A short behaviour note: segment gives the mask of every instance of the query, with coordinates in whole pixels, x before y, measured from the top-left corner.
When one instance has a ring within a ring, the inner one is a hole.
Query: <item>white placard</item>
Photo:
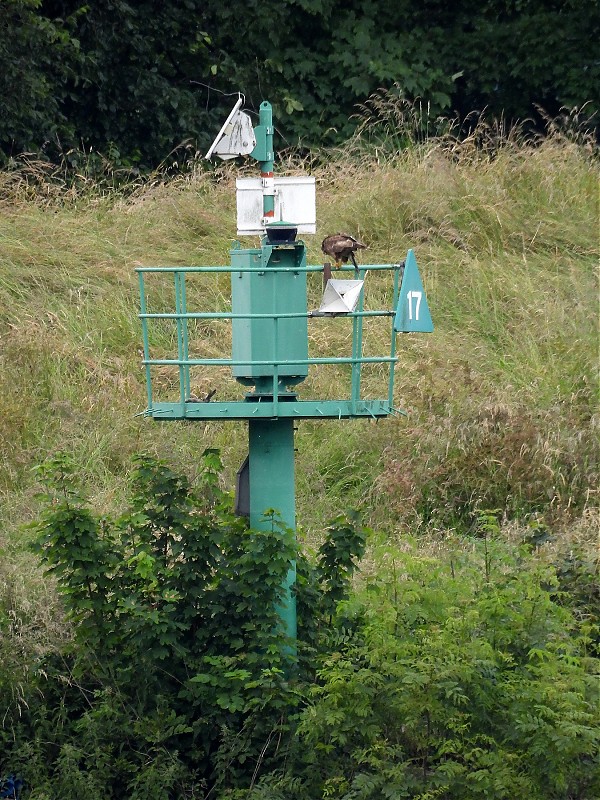
[[[274,192],[275,213],[273,221],[287,221],[298,227],[298,233],[316,234],[316,198],[315,177],[274,177]],[[263,213],[263,186],[260,178],[241,178],[236,180],[237,220],[237,236],[254,235],[264,232]]]

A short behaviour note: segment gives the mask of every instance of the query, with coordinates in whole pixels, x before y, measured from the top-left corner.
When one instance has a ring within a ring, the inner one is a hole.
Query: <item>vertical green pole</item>
[[[142,326],[143,348],[144,359],[146,362],[150,359],[148,328],[148,319],[142,316]],[[138,274],[139,278],[140,298],[140,310],[143,315],[147,313],[147,309],[144,279],[144,273],[140,271]],[[153,402],[152,397],[151,370],[150,365],[146,363],[145,368],[147,396],[148,410],[152,409]]]
[[[264,149],[261,153],[260,167],[261,173],[261,180],[263,192],[263,216],[267,222],[274,221],[274,209],[275,205],[274,188],[274,147],[273,143],[274,131],[272,117],[272,105],[267,101],[263,101],[260,106],[259,115],[259,119],[260,125],[264,134]]]
[[[274,280],[272,301],[273,317],[273,348],[275,359],[272,376],[256,377],[256,387],[267,386],[267,381],[273,388],[273,419],[249,419],[249,469],[250,527],[259,530],[271,529],[272,521],[264,516],[266,509],[275,509],[279,514],[283,525],[296,532],[295,507],[294,438],[294,424],[292,419],[277,417],[279,384],[279,337],[276,296],[277,286]],[[260,164],[263,199],[263,225],[275,220],[274,158],[273,137],[274,133],[271,104],[265,100],[260,106],[259,125],[255,130],[257,142],[254,154]],[[296,576],[296,568],[293,562],[283,583],[283,602],[278,610],[282,627],[289,640],[292,654],[295,655],[297,630],[296,603],[293,592]],[[263,243],[263,263],[267,260],[265,243]]]
[[[391,359],[389,368],[388,391],[388,405],[389,409],[393,409],[394,397],[395,362]],[[393,292],[392,309],[396,310],[398,302],[400,277],[404,269],[403,265],[394,269],[394,279]],[[391,319],[391,335],[390,358],[395,359],[397,334],[394,330],[394,316]]]
[[[275,359],[276,359],[273,365],[273,416],[278,417],[279,393],[279,364],[277,360],[279,356],[278,325],[278,316],[273,316],[273,350]]]
[[[272,524],[270,518],[265,519],[264,512],[270,508],[277,510],[285,526],[296,531],[295,506],[294,444],[294,423],[292,419],[280,418],[281,419],[249,420],[249,460],[250,502],[250,527],[259,530],[269,530]],[[292,591],[296,576],[295,562],[289,570],[283,586],[284,596],[280,614],[284,631],[291,641],[294,655],[297,629],[296,604]]]
[[[183,324],[183,355],[184,361],[189,361],[189,355],[188,319],[187,317],[182,320]],[[186,274],[182,271],[180,284],[181,302],[181,314],[187,314],[186,283]],[[184,367],[184,378],[185,386],[184,388],[185,398],[189,398],[191,393],[190,367],[187,363]]]
[[[364,292],[361,291],[357,308],[359,315],[353,317],[353,330],[352,353],[352,358],[357,359],[362,357],[362,340],[363,318],[360,314],[364,308]],[[357,403],[360,398],[361,372],[362,364],[353,360],[351,371],[351,405],[352,413],[355,414],[357,409]],[[364,277],[364,270],[359,270],[356,278],[362,280]]]
[[[182,294],[181,290],[182,272],[174,272],[175,294],[176,319],[178,354],[179,388],[181,409],[183,414],[186,396],[185,393],[185,368],[183,362],[185,360],[184,345],[183,320],[181,316],[183,312],[182,307]]]

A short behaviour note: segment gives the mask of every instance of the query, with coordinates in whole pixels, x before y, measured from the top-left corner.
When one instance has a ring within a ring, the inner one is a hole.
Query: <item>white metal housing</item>
[[[275,213],[272,221],[285,221],[297,225],[299,233],[310,234],[316,233],[316,190],[314,177],[281,177],[275,176],[274,181]],[[237,236],[254,235],[264,232],[265,228],[263,217],[263,186],[261,178],[241,178],[236,180],[237,220]]]

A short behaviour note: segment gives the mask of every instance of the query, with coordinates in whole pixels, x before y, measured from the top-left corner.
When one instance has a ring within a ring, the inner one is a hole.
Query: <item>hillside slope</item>
[[[558,530],[593,513],[597,483],[598,281],[598,169],[589,149],[555,134],[534,146],[507,139],[492,150],[440,139],[386,156],[352,149],[330,154],[328,166],[315,166],[319,235],[307,238],[310,263],[321,263],[320,235],[346,229],[369,243],[362,263],[396,262],[415,249],[435,325],[434,334],[399,337],[396,400],[409,417],[378,422],[306,422],[299,424],[297,471],[299,521],[311,533],[342,507],[361,507],[369,522],[391,532],[468,527],[476,508],[493,508],[522,523],[536,519]],[[156,424],[138,415],[145,403],[135,265],[227,264],[235,228],[235,170],[197,171],[170,181],[151,179],[120,193],[84,183],[76,190],[51,181],[33,164],[28,171],[0,175],[0,448],[1,536],[7,538],[36,513],[32,467],[49,454],[64,448],[74,455],[98,507],[110,509],[119,499],[129,473],[131,455],[142,450],[165,456],[192,473],[205,446],[220,447],[230,483],[247,450],[244,424]],[[193,300],[207,309],[228,307],[228,277],[215,276],[196,288]],[[344,376],[313,370],[304,391],[314,397],[331,396],[331,384]],[[345,332],[322,328],[311,333],[311,347],[345,347]],[[365,386],[371,396],[386,396],[378,372],[365,370]],[[208,331],[205,346],[226,351],[226,331]],[[367,346],[387,350],[387,331],[375,329],[367,335]],[[200,378],[199,389],[228,383],[224,372]],[[374,277],[369,289],[376,298],[386,288]],[[308,167],[291,161],[280,170],[301,171]]]

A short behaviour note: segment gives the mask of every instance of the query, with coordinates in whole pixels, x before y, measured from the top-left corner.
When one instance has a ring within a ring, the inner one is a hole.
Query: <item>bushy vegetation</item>
[[[140,367],[136,264],[225,264],[234,230],[234,168],[208,174],[197,166],[173,180],[160,175],[116,189],[117,179],[96,183],[82,170],[75,181],[39,162],[0,175],[0,780],[22,780],[21,798],[218,798],[222,800],[409,798],[591,800],[598,795],[598,587],[597,160],[593,142],[580,133],[576,118],[550,121],[546,137],[530,141],[518,130],[479,124],[471,137],[447,135],[420,141],[418,112],[381,94],[364,109],[363,128],[345,147],[312,161],[285,154],[278,165],[280,172],[313,171],[317,179],[319,232],[349,229],[369,244],[365,262],[399,261],[410,246],[416,251],[436,329],[432,336],[400,336],[396,402],[409,417],[381,422],[302,422],[296,435],[299,551],[273,515],[273,531],[249,532],[232,513],[228,488],[247,448],[244,425],[156,424],[144,419],[144,375]],[[297,659],[279,632],[275,608],[290,558],[298,563],[299,646]],[[228,307],[228,281],[217,275],[191,287],[188,302],[203,308]],[[303,397],[343,396],[342,375],[314,371],[298,390]],[[310,329],[311,354],[345,348],[346,332],[338,325]],[[241,389],[218,368],[194,376],[196,394],[217,387],[220,397]],[[194,331],[194,345],[219,355],[227,345],[227,332],[205,326]],[[365,348],[384,351],[390,331],[365,325]],[[362,381],[368,397],[383,397],[379,371],[365,367]],[[369,274],[366,300],[376,306],[389,288]],[[319,239],[307,242],[310,263],[320,262]],[[172,375],[157,375],[158,390],[171,392]],[[170,303],[170,286],[155,287],[158,303]],[[172,343],[167,331],[152,346],[167,353]],[[337,513],[358,508],[366,529],[351,515]]]
[[[314,749],[311,767],[320,778],[309,797],[377,798],[381,797],[504,798],[591,798],[597,793],[598,719],[597,673],[586,636],[573,638],[570,617],[552,601],[552,593],[557,587],[554,571],[504,546],[491,535],[486,544],[455,563],[387,550],[378,556],[384,568],[368,580],[364,593],[342,608],[358,628],[346,645],[324,659],[311,692],[312,703],[301,715],[300,732]]]
[[[218,488],[218,454],[207,450],[198,487],[153,458],[138,458],[128,511],[116,519],[92,513],[75,485],[71,459],[60,455],[39,468],[47,505],[35,527],[34,544],[62,593],[75,638],[16,668],[1,670],[3,695],[12,697],[4,712],[1,764],[23,783],[23,797],[42,798],[276,798],[292,791],[297,799],[395,797],[589,799],[597,795],[600,744],[598,679],[600,631],[597,608],[579,605],[580,619],[565,607],[557,568],[532,555],[530,545],[508,548],[493,514],[480,514],[478,545],[469,553],[457,548],[434,560],[384,543],[374,550],[360,589],[350,594],[350,580],[365,546],[365,532],[355,520],[339,518],[330,526],[314,561],[296,549],[292,535],[273,520],[272,530],[250,531],[231,513],[231,499]],[[298,559],[299,653],[280,631],[276,607],[283,601],[281,587],[292,559]]]
[[[300,627],[306,648],[297,667],[296,646],[282,633],[277,609],[284,601],[281,587],[292,559],[300,558],[292,533],[283,529],[273,514],[271,531],[247,531],[245,522],[232,514],[231,498],[218,488],[219,455],[209,450],[204,455],[200,485],[195,487],[164,464],[147,457],[138,459],[128,511],[115,519],[91,513],[75,483],[73,462],[61,454],[39,468],[46,507],[35,529],[34,547],[56,581],[75,635],[71,641],[19,666],[9,662],[0,673],[3,691],[13,698],[5,708],[1,764],[19,775],[30,797],[198,797],[253,780],[281,760],[282,736],[289,747],[291,717],[297,712],[301,696],[297,684],[310,672],[320,634],[318,626],[335,613],[335,603],[346,595],[356,556],[365,550],[362,531],[339,520],[332,526],[315,565],[300,563]]]

